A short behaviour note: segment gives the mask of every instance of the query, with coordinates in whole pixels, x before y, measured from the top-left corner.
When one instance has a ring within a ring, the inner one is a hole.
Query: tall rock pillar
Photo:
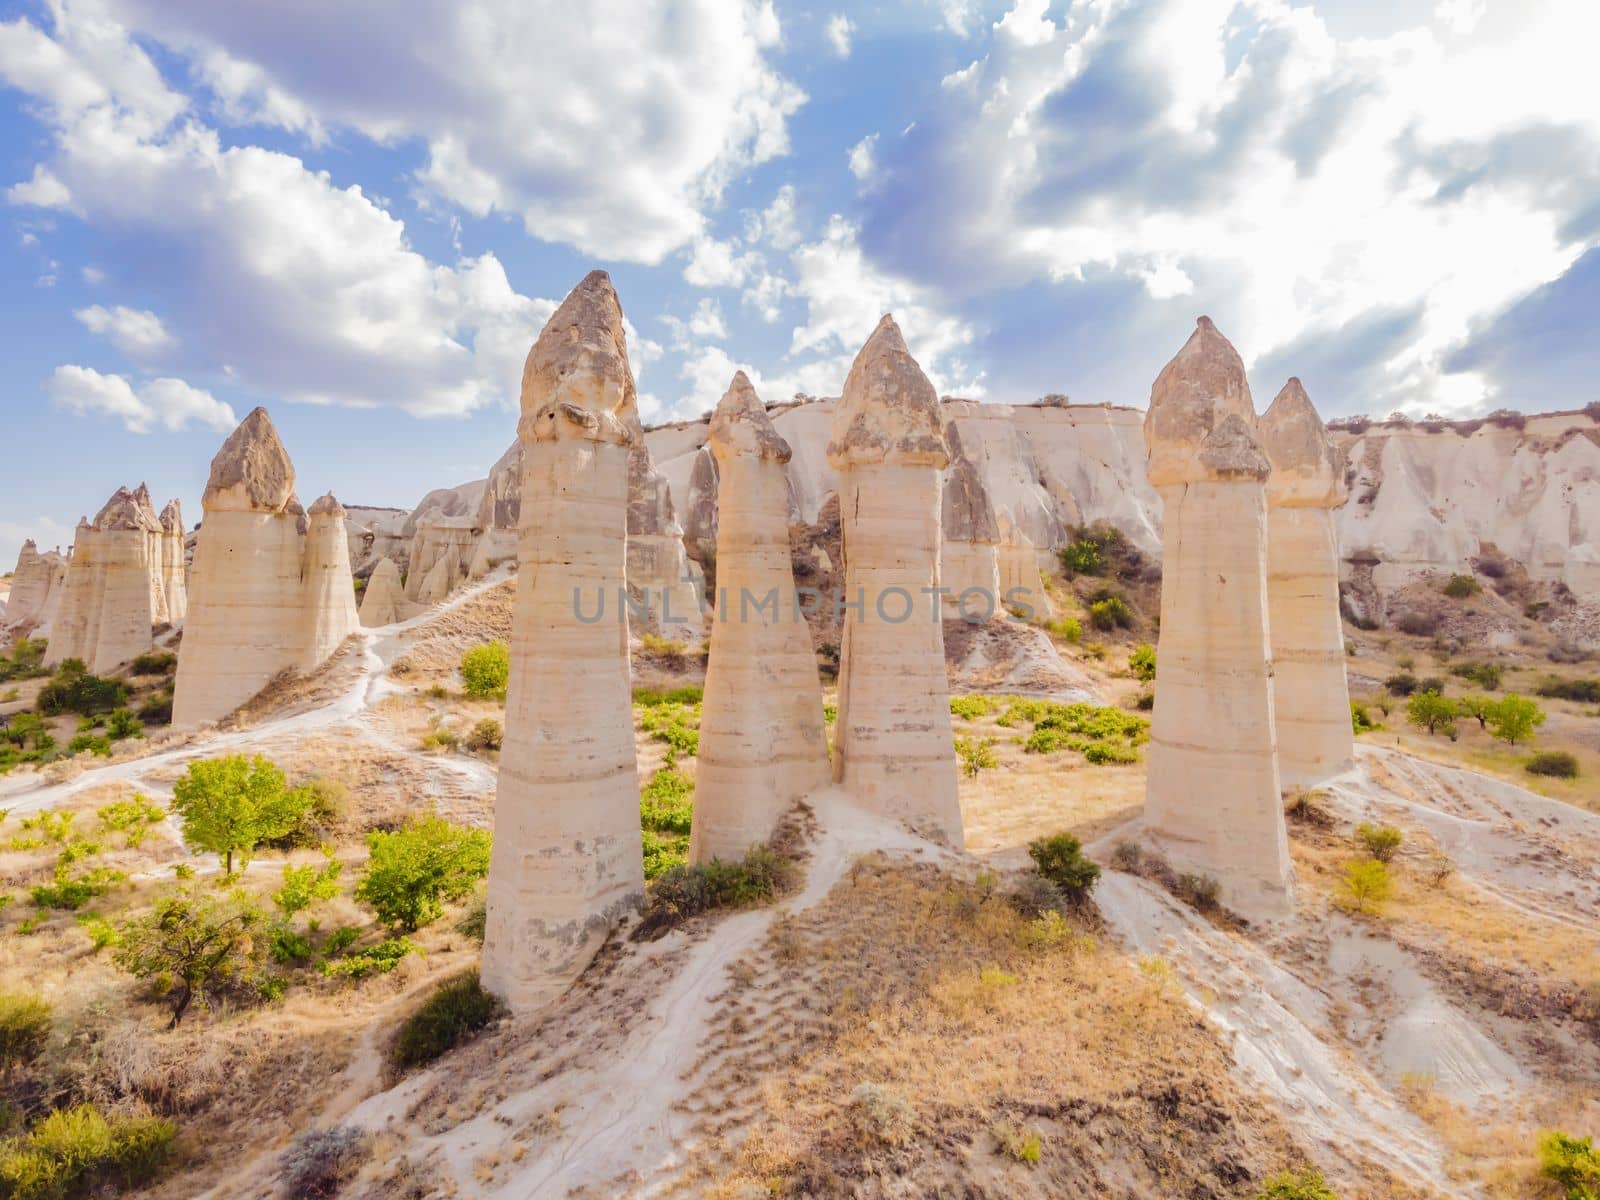
[[[1281,782],[1286,786],[1310,786],[1350,767],[1354,753],[1338,586],[1338,557],[1333,512],[1346,498],[1342,459],[1298,379],[1290,378],[1258,423],[1259,438],[1273,468],[1266,492],[1268,508],[1268,589],[1274,672],[1274,703]]]
[[[525,451],[508,699],[495,809],[495,840],[490,871],[481,979],[516,1011],[532,1012],[558,997],[581,973],[618,919],[643,899],[643,871],[626,622],[617,600],[625,581],[629,464],[637,397],[628,361],[621,308],[608,275],[596,270],[572,291],[541,332],[524,365],[518,435]]]
[[[1254,918],[1284,915],[1293,907],[1293,874],[1288,852],[1276,755],[1266,574],[1266,513],[1264,483],[1272,470],[1252,431],[1254,414],[1242,359],[1208,319],[1201,317],[1196,332],[1156,379],[1144,425],[1150,476],[1164,503],[1161,622],[1145,813],[1146,828],[1178,869],[1213,876],[1226,906]]]
[[[313,669],[335,652],[346,639],[360,629],[345,529],[345,510],[330,491],[309,506],[305,550],[304,583],[304,635],[298,665],[303,671]]]
[[[221,719],[249,699],[281,671],[298,663],[302,645],[304,604],[302,510],[294,495],[294,468],[264,407],[253,410],[227,439],[212,464],[195,551],[193,587],[175,682],[173,726],[182,729]]]
[[[807,624],[797,610],[788,534],[789,492],[785,467],[792,454],[745,375],[739,372],[712,416],[708,442],[718,464],[720,517],[716,544],[718,583],[702,712],[690,855],[692,863],[739,858],[752,843],[766,840],[789,805],[828,783],[830,777],[820,683]]]
[[[75,535],[73,557],[69,560],[63,601],[51,632],[45,663],[51,667],[68,658],[80,659],[92,673],[108,673],[150,648],[160,587],[159,574],[160,529],[141,487],[138,493],[119,487],[92,523],[81,520]]]
[[[886,315],[852,364],[833,421],[827,459],[840,474],[840,505],[845,571],[844,608],[834,778],[862,807],[943,834],[958,847],[963,841],[937,586],[941,537],[941,470],[950,462],[935,389],[910,354],[894,321]]]
[[[187,592],[184,527],[179,502],[175,499],[168,502],[161,512],[159,520],[162,528],[161,545],[161,572],[166,608],[166,620],[173,624],[184,622],[187,614]]]

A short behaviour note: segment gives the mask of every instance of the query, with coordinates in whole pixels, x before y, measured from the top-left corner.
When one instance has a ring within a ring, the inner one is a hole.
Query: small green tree
[[[221,758],[193,762],[174,786],[173,810],[182,818],[185,841],[190,845],[222,855],[226,875],[232,876],[235,856],[243,867],[259,843],[284,836],[304,818],[315,798],[307,788],[288,790],[283,772],[261,755],[248,759],[239,754]]]
[[[1344,869],[1341,884],[1348,906],[1356,912],[1376,915],[1392,894],[1392,876],[1386,864],[1376,859],[1368,859],[1349,862]]]
[[[1478,721],[1481,730],[1486,728],[1489,716],[1496,702],[1487,696],[1475,694],[1458,698],[1455,702],[1458,713],[1462,716],[1470,717]]]
[[[461,657],[460,668],[466,694],[479,698],[504,698],[509,677],[509,646],[503,642],[492,642],[471,648]]]
[[[1357,836],[1373,859],[1385,863],[1390,862],[1402,843],[1404,836],[1401,830],[1392,826],[1375,826],[1363,823],[1358,827]]]
[[[1546,714],[1532,701],[1515,693],[1510,693],[1493,704],[1487,719],[1494,736],[1512,745],[1531,739],[1535,730],[1545,722]]]
[[[1051,836],[1034,840],[1028,847],[1029,853],[1041,875],[1062,889],[1067,896],[1076,901],[1085,898],[1096,884],[1100,873],[1099,865],[1083,856],[1080,839],[1070,833],[1062,832]]]
[[[457,899],[467,894],[488,872],[492,840],[489,832],[457,826],[436,815],[411,820],[400,831],[371,833],[368,840],[370,856],[366,871],[355,893],[357,899],[372,906],[381,920],[409,933],[442,914],[442,901]]]
[[[972,738],[956,737],[953,744],[960,760],[963,774],[970,778],[975,778],[982,770],[999,766],[998,759],[994,752],[995,738]]]
[[[1129,659],[1129,667],[1134,677],[1143,682],[1153,681],[1156,677],[1157,660],[1155,648],[1148,644],[1142,644],[1131,653]]]
[[[153,981],[173,1012],[170,1027],[176,1027],[196,997],[206,1006],[232,990],[246,988],[257,964],[259,950],[254,935],[264,918],[253,897],[240,890],[224,897],[185,892],[159,898],[150,913],[121,927],[121,943],[113,956],[118,966],[139,978]]]
[[[1415,726],[1426,729],[1430,736],[1440,731],[1449,735],[1454,733],[1454,718],[1458,714],[1455,703],[1432,690],[1413,692],[1407,705],[1407,720]]]
[[[1591,1139],[1574,1137],[1558,1131],[1550,1131],[1541,1136],[1538,1147],[1543,1174],[1565,1189],[1567,1200],[1600,1200],[1600,1154],[1594,1147]]]
[[[286,921],[318,901],[332,899],[340,893],[339,880],[343,865],[332,857],[332,847],[323,850],[327,861],[320,868],[310,864],[299,867],[284,865],[281,888],[272,895],[272,900]]]

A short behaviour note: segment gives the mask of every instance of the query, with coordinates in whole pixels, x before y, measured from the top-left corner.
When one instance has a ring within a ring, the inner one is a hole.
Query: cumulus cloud
[[[135,387],[124,375],[103,374],[91,368],[74,365],[58,366],[45,386],[53,406],[80,415],[98,414],[118,419],[130,432],[142,434],[159,425],[170,431],[183,430],[191,424],[221,432],[230,432],[238,423],[231,406],[215,399],[211,394],[175,378],[158,378]]]
[[[1448,369],[1451,352],[1484,320],[1567,270],[1600,232],[1583,216],[1600,210],[1600,121],[1585,60],[1600,33],[1600,8],[1541,0],[1516,8],[1443,0],[1436,21],[1381,37],[1339,38],[1311,7],[1282,0],[1139,0],[1073,8],[1058,19],[1041,0],[1020,0],[998,24],[984,57],[946,80],[935,105],[907,135],[874,147],[855,172],[868,180],[860,239],[871,261],[953,296],[970,297],[1042,283],[1093,288],[1118,280],[1138,280],[1152,306],[1182,298],[1188,309],[1211,312],[1251,362],[1354,326],[1374,310],[1418,310],[1411,332],[1362,378],[1359,407],[1458,410],[1492,403],[1489,379]]]
[[[304,133],[348,128],[385,143],[416,137],[427,149],[417,181],[434,199],[480,217],[493,213],[518,217],[531,237],[570,244],[589,255],[654,263],[703,232],[705,211],[738,172],[788,152],[788,118],[806,99],[768,60],[783,32],[770,0],[596,0],[584,5],[528,4],[521,0],[285,0],[271,5],[218,4],[211,0],[79,0],[138,33],[190,53],[230,114]]]
[[[838,13],[830,16],[825,24],[825,36],[832,52],[837,57],[843,59],[849,57],[852,47],[851,43],[852,35],[856,28],[855,24],[846,14]]]
[[[847,159],[849,170],[862,185],[872,183],[876,170],[875,154],[879,135],[874,133],[864,137],[849,149]]]
[[[114,345],[132,357],[142,359],[152,357],[175,346],[177,339],[166,330],[159,317],[151,311],[134,309],[119,305],[109,309],[99,304],[76,310],[73,316],[91,331],[108,337]]]
[[[210,373],[228,368],[243,385],[259,394],[313,403],[399,407],[418,415],[453,415],[514,398],[525,351],[555,303],[516,293],[493,253],[437,265],[410,247],[403,224],[358,187],[340,187],[293,156],[255,146],[225,146],[217,135],[160,86],[159,75],[127,33],[102,19],[89,33],[73,21],[76,9],[59,8],[53,38],[22,19],[0,27],[0,77],[33,92],[55,137],[47,175],[63,183],[59,197],[33,195],[30,202],[56,208],[67,202],[125,252],[161,256],[164,270],[150,276],[150,287],[166,290],[163,320],[137,310],[94,306],[78,317],[136,357],[182,339],[185,369]],[[56,66],[49,74],[36,69],[39,58]]]

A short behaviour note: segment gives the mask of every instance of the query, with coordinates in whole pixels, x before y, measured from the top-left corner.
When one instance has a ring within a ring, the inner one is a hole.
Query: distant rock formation
[[[798,603],[790,560],[787,483],[784,468],[791,455],[787,443],[775,433],[766,410],[746,376],[739,371],[714,413],[709,444],[719,466],[721,511],[716,554],[718,585],[701,717],[690,853],[693,863],[739,859],[751,844],[767,840],[787,808],[830,780],[817,662]]]
[[[1293,886],[1277,764],[1266,580],[1266,508],[1263,484],[1272,470],[1253,433],[1254,414],[1242,359],[1207,317],[1201,317],[1193,335],[1155,380],[1145,424],[1151,482],[1159,491],[1165,511],[1160,637],[1144,819],[1147,831],[1177,869],[1215,877],[1225,905],[1252,918],[1283,915],[1293,907]]]
[[[172,499],[162,509],[159,519],[162,531],[160,547],[160,575],[164,620],[174,625],[183,623],[187,615],[186,538],[179,501]]]
[[[47,631],[58,610],[65,587],[68,559],[56,551],[39,552],[34,541],[30,539],[24,542],[15,567],[3,622],[6,632],[14,636],[31,635],[36,631]]]
[[[1261,444],[1273,468],[1266,490],[1268,509],[1268,590],[1274,682],[1273,686],[1280,780],[1284,786],[1310,786],[1351,766],[1354,753],[1342,622],[1339,609],[1338,558],[1333,511],[1345,501],[1344,464],[1298,379],[1292,377],[1257,423]]]
[[[173,727],[188,728],[220,719],[247,701],[284,669],[314,669],[358,626],[343,509],[329,494],[307,514],[294,495],[295,469],[264,407],[254,409],[229,437],[212,463],[194,556],[188,617],[179,655],[173,711]]]
[[[503,750],[500,759],[481,972],[483,985],[518,1012],[535,1012],[561,995],[579,976],[619,919],[643,900],[643,868],[626,622],[617,605],[625,580],[629,516],[630,453],[636,434],[636,392],[627,357],[622,311],[608,275],[596,270],[571,292],[541,332],[524,365],[518,433],[525,455],[517,584]],[[599,619],[589,619],[596,604],[606,605]]]
[[[359,612],[361,625],[370,628],[392,624],[404,619],[406,615],[406,601],[399,568],[394,560],[386,558],[378,562],[367,582]]]
[[[910,354],[894,321],[886,315],[852,364],[834,420],[827,458],[839,475],[845,561],[845,623],[840,659],[834,778],[853,799],[867,809],[943,835],[959,847],[963,840],[940,614],[933,590],[938,586],[941,533],[941,470],[950,462],[935,390]]]
[[[946,424],[944,434],[950,449],[950,466],[944,477],[942,501],[942,541],[940,564],[941,601],[946,612],[974,622],[1005,617],[1002,603],[998,560],[999,526],[980,470],[963,449],[959,427],[953,421]]]
[[[1006,609],[1026,610],[1028,620],[1041,625],[1055,618],[1054,605],[1043,584],[1042,567],[1038,548],[1014,522],[1008,509],[1002,508],[996,516],[1000,539],[996,549],[1000,596]]]
[[[51,624],[45,663],[53,667],[68,658],[81,660],[91,672],[103,674],[114,670],[152,647],[154,626],[167,620],[163,529],[155,514],[143,483],[135,491],[120,487],[92,521],[79,521],[59,607]]]

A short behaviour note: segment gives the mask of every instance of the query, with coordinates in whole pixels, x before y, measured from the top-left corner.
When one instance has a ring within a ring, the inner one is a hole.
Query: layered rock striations
[[[161,528],[160,547],[160,576],[164,621],[174,625],[184,623],[187,614],[186,537],[179,502],[175,499],[168,502],[158,517]]]
[[[841,650],[834,778],[864,808],[946,835],[956,846],[963,843],[943,647],[943,630],[937,603],[941,530],[941,472],[950,460],[934,388],[910,354],[893,319],[886,315],[852,364],[834,420],[827,457],[839,475],[845,575],[845,620]]]
[[[997,515],[999,542],[996,548],[999,585],[1002,602],[1007,609],[1025,614],[1027,620],[1042,624],[1055,618],[1054,604],[1044,586],[1038,548],[1014,521],[1009,510],[1002,508]]]
[[[629,520],[629,460],[637,417],[620,304],[607,274],[596,270],[571,292],[541,332],[524,365],[518,435],[524,450],[519,560],[504,741],[500,762],[482,967],[482,984],[519,1012],[534,1011],[560,995],[581,973],[619,918],[642,901],[643,873],[626,623],[614,609],[618,589],[624,586]],[[608,599],[604,619],[586,621],[600,595]]]
[[[1344,463],[1298,379],[1291,378],[1258,422],[1259,439],[1273,470],[1266,489],[1268,509],[1268,591],[1274,675],[1273,688],[1280,778],[1283,786],[1309,786],[1350,767],[1354,755],[1342,620],[1339,609],[1339,564],[1333,512],[1345,501]]]
[[[702,710],[690,854],[693,863],[739,858],[751,844],[768,838],[782,814],[796,801],[828,783],[830,776],[819,676],[807,626],[798,611],[788,534],[789,495],[785,471],[791,448],[774,430],[768,414],[745,375],[740,371],[719,404],[711,423],[710,445],[720,476],[720,513],[716,552],[718,582]]]
[[[1253,433],[1254,415],[1242,360],[1209,319],[1202,317],[1192,337],[1156,379],[1146,420],[1150,479],[1164,502],[1164,528],[1159,661],[1151,735],[1145,815],[1146,829],[1177,869],[1216,878],[1224,904],[1251,917],[1282,915],[1292,907],[1293,889],[1277,764],[1266,573],[1267,533],[1264,485],[1272,470]]]
[[[308,515],[294,496],[295,469],[265,409],[257,407],[231,434],[213,461],[194,555],[189,610],[176,676],[173,725],[184,729],[220,719],[250,699],[283,670],[316,668],[357,627],[343,509],[328,495]]]
[[[143,484],[136,492],[120,487],[91,522],[84,520],[78,525],[57,613],[52,622],[45,664],[53,666],[68,658],[81,660],[91,672],[106,674],[152,647],[154,625],[166,621],[162,564],[162,528],[154,514]]]

